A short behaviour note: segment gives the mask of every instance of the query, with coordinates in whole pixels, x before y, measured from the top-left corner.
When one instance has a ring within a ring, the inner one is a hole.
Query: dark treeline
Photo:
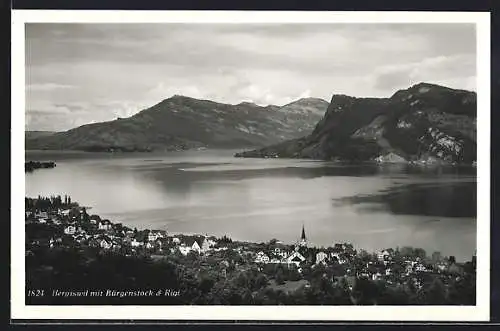
[[[56,166],[55,162],[49,162],[31,161],[27,161],[29,162],[25,162],[25,172],[31,172],[35,170],[36,169],[48,168],[52,168],[56,167]]]
[[[44,289],[47,294],[43,297],[26,297],[27,304],[57,305],[77,304],[92,305],[114,304],[127,305],[319,305],[451,305],[475,304],[475,277],[473,273],[459,279],[453,279],[446,287],[440,279],[431,277],[423,279],[424,286],[418,289],[409,284],[398,286],[388,286],[384,281],[374,281],[364,278],[358,278],[350,291],[347,277],[335,277],[336,272],[335,268],[319,265],[314,268],[304,267],[301,275],[293,268],[269,264],[261,270],[256,266],[241,268],[243,257],[231,250],[224,252],[221,260],[211,256],[203,260],[195,254],[190,253],[186,256],[171,254],[157,261],[146,255],[127,256],[117,253],[108,252],[104,254],[97,249],[89,247],[81,248],[47,249],[43,247],[33,247],[26,259],[26,274],[27,288],[36,289]],[[63,297],[53,297],[49,294],[54,289],[74,291],[90,290],[97,291],[116,290],[120,291],[143,290],[160,290],[171,289],[179,292],[179,296],[128,297],[124,298],[103,296]],[[287,282],[295,282],[305,279],[310,285],[291,292],[269,286],[270,281],[280,284]],[[338,279],[332,283],[331,278]]]
[[[66,194],[63,198],[60,194],[56,196],[44,197],[38,196],[36,199],[25,197],[25,211],[47,211],[56,209],[61,208],[76,207],[79,205],[75,202],[72,202],[71,197]]]

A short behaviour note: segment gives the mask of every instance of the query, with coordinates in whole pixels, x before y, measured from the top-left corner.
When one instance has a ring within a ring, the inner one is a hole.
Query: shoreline
[[[121,151],[117,152],[101,151],[71,150],[25,150],[25,153],[50,153],[73,154],[78,154],[83,155],[87,154],[108,155],[121,155],[125,156],[130,155],[165,155],[181,153],[204,152],[218,151],[232,153],[230,156],[235,159],[268,159],[317,162],[321,162],[343,166],[405,166],[422,169],[451,168],[477,168],[476,162],[468,163],[455,163],[439,160],[431,162],[417,161],[379,161],[375,160],[357,161],[334,159],[322,159],[287,157],[265,156],[242,156],[245,152],[233,152],[241,149],[229,148],[210,148],[200,149],[192,148],[194,149],[176,150],[165,150],[135,151]]]

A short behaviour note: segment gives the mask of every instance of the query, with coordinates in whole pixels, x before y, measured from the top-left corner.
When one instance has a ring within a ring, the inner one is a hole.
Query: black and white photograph
[[[71,21],[68,14],[40,20],[25,19],[13,37],[20,46],[13,72],[18,105],[11,110],[17,121],[18,162],[24,159],[24,176],[16,162],[20,184],[13,196],[20,203],[24,190],[24,215],[13,214],[19,232],[12,244],[20,247],[13,276],[23,289],[17,300],[25,309],[112,307],[130,314],[164,306],[236,309],[241,313],[269,306],[291,309],[288,318],[302,306],[334,319],[357,316],[356,309],[377,308],[366,317],[403,319],[403,315],[388,317],[391,310],[413,319],[412,308],[430,318],[438,318],[439,309],[455,309],[456,319],[488,317],[489,221],[489,192],[479,190],[489,184],[489,83],[480,59],[488,51],[479,31],[489,17],[472,13],[455,16],[420,15],[417,19],[398,19],[397,11],[377,21],[353,14],[351,22],[340,14],[293,21],[287,14],[238,16],[207,14],[180,19],[171,13],[164,21],[148,20],[84,19]]]

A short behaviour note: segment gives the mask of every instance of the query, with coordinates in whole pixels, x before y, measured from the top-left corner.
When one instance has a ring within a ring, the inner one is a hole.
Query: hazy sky
[[[475,27],[471,24],[283,24],[279,25],[233,24],[41,24],[26,24],[26,129],[31,130],[64,130],[84,124],[129,116],[175,94],[229,103],[248,101],[263,105],[270,104],[282,105],[302,97],[319,97],[329,101],[332,94],[341,93],[360,97],[365,96],[389,97],[397,90],[422,81],[447,85],[451,87],[475,90],[476,62],[476,48]]]

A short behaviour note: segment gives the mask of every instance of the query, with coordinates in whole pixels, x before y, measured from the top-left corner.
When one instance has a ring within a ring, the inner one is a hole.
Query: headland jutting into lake
[[[26,304],[57,305],[76,304],[211,305],[474,305],[476,286],[476,257],[472,253],[470,262],[458,263],[453,256],[443,257],[438,251],[428,255],[423,249],[409,247],[389,248],[373,253],[355,249],[351,243],[335,243],[329,247],[315,247],[309,243],[305,228],[298,229],[297,243],[287,244],[275,239],[260,243],[236,241],[226,236],[218,238],[207,235],[186,235],[169,233],[165,230],[133,229],[89,213],[69,197],[54,196],[50,197],[25,198],[26,244]]]
[[[31,172],[35,170],[36,169],[53,168],[56,167],[56,163],[54,162],[49,162],[31,161],[27,161],[29,162],[25,162],[25,172]]]

